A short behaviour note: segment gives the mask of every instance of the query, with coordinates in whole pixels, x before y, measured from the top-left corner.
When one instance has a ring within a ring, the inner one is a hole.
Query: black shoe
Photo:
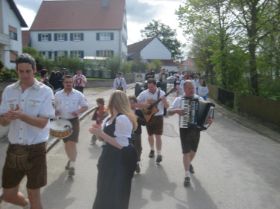
[[[191,174],[194,174],[195,172],[193,167],[191,163],[189,169],[189,170]]]
[[[156,159],[156,163],[160,163],[162,160],[162,155],[158,155]]]
[[[70,176],[74,176],[75,174],[75,168],[73,167],[69,167],[68,170],[68,175]]]
[[[185,177],[184,182],[184,186],[186,187],[190,186],[190,177]]]
[[[155,156],[154,151],[155,150],[151,150],[149,154],[149,158],[154,158],[154,154]]]
[[[141,170],[140,167],[139,163],[138,162],[135,170],[135,171],[138,175],[139,174]]]
[[[65,167],[65,170],[69,170],[70,163],[69,159]]]

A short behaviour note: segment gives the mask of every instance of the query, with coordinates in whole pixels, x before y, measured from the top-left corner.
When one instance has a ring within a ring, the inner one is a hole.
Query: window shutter
[[[111,40],[114,40],[114,33],[109,34],[111,35]]]
[[[41,41],[41,34],[38,34],[38,41]]]
[[[55,32],[54,37],[54,41],[57,41],[57,34]]]
[[[71,33],[70,36],[70,40],[73,41],[73,33]]]
[[[48,40],[51,41],[51,33],[49,33],[48,36]]]
[[[100,34],[98,32],[96,35],[96,40],[100,40]]]
[[[80,55],[81,53],[81,58],[84,58],[84,51],[81,51]]]
[[[52,57],[52,52],[50,50],[48,53],[48,58],[51,59]]]
[[[85,40],[84,39],[84,35],[85,34],[81,33],[81,41]]]
[[[68,37],[67,38],[67,33],[64,33],[64,40],[67,41]]]

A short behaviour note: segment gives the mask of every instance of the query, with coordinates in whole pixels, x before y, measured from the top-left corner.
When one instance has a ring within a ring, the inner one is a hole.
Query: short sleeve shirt
[[[55,95],[55,108],[61,113],[60,117],[66,119],[71,119],[75,117],[72,114],[72,112],[74,112],[78,110],[79,108],[84,107],[88,107],[88,103],[83,93],[79,92],[78,90],[72,89],[72,91],[68,94],[63,90],[58,91]]]
[[[54,118],[55,114],[53,103],[54,103],[54,97],[52,89],[47,86],[39,81],[35,80],[34,84],[23,92],[19,81],[6,87],[3,92],[2,98],[2,102],[0,106],[0,114],[4,114],[10,110],[16,108],[17,105],[22,112],[28,115],[35,117],[39,117]],[[11,121],[8,136],[9,142],[12,144],[19,144],[28,145],[35,144],[47,141],[49,136],[49,122],[44,128],[40,128],[30,125],[23,121],[18,119]]]
[[[165,95],[165,92],[159,89],[156,90],[155,93],[152,93],[147,89],[143,91],[138,95],[137,100],[140,103],[146,102],[147,100],[151,100],[156,101],[161,97]],[[162,116],[164,113],[164,106],[162,102],[159,102],[157,106],[157,107],[159,111],[154,115],[157,116]]]

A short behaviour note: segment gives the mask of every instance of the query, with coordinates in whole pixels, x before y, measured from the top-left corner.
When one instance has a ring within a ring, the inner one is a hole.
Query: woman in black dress
[[[102,147],[102,152],[97,165],[98,169],[97,192],[93,206],[93,209],[128,209],[131,187],[131,182],[137,163],[137,154],[135,149],[131,144],[131,134],[137,126],[137,120],[134,113],[132,112],[127,95],[122,91],[116,89],[111,96],[108,105],[108,110],[110,114],[108,118],[104,120],[103,128],[94,125],[90,128],[90,132],[96,135],[104,141],[104,145]]]

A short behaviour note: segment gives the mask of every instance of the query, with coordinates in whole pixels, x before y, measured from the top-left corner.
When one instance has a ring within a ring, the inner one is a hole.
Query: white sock
[[[185,171],[185,177],[190,177],[190,173],[189,170],[187,171]]]
[[[69,167],[73,167],[74,169],[75,165],[75,161],[70,161],[69,166]]]
[[[157,155],[161,155],[161,151],[157,150]]]

